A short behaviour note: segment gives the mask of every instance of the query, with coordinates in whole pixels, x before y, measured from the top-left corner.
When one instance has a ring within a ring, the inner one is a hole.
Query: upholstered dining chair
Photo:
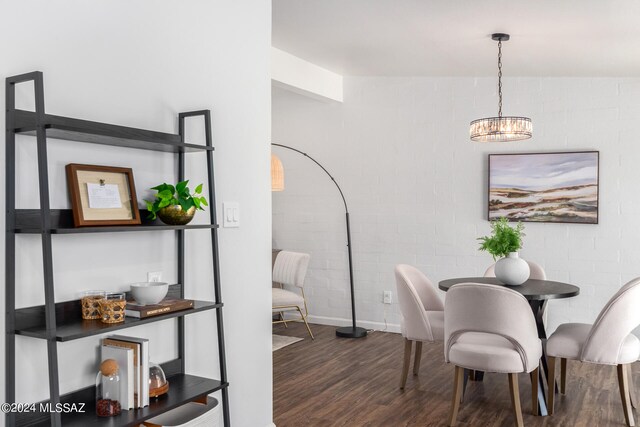
[[[414,375],[418,375],[421,361],[422,343],[427,342],[442,341],[444,334],[444,306],[432,282],[418,269],[410,265],[400,264],[395,267],[396,286],[399,306],[402,316],[402,323],[401,328],[404,339],[404,357],[400,385],[400,390],[405,388],[411,359],[412,343],[416,342],[413,371]]]
[[[280,285],[280,288],[276,287],[272,287],[272,313],[280,315],[280,320],[273,320],[272,323],[283,323],[286,325],[290,321],[302,320],[306,327],[311,338],[315,339],[307,321],[308,311],[303,286],[310,258],[309,254],[286,251],[280,251],[277,256],[273,267],[272,280]],[[284,312],[297,310],[300,315],[300,319],[284,319]],[[300,294],[286,289],[285,286],[296,287],[300,290]]]
[[[460,404],[465,369],[508,374],[511,400],[517,426],[523,426],[518,384],[518,373],[529,373],[532,381],[532,411],[536,415],[538,406],[538,371],[542,348],[533,314],[527,301],[520,293],[502,286],[472,283],[463,283],[452,286],[447,293],[445,308],[445,340],[444,349],[446,362],[455,365],[454,389],[449,419],[449,426],[455,426]]]
[[[626,284],[616,292],[601,311],[593,325],[580,323],[568,323],[560,325],[547,341],[546,349],[549,367],[548,378],[549,390],[555,389],[555,370],[557,358],[561,359],[561,393],[566,393],[566,372],[568,359],[591,363],[616,366],[620,393],[626,422],[628,426],[634,426],[631,394],[633,390],[629,383],[630,365],[638,360],[640,353],[640,341],[632,332],[640,323],[640,278],[636,278]],[[550,416],[554,411],[554,393],[549,393],[548,409]]]
[[[533,261],[526,261],[529,266],[530,270],[530,279],[543,280],[547,279],[546,273],[541,265]],[[495,277],[495,263],[485,271],[484,277]],[[545,309],[543,313],[543,324],[546,326],[548,323],[548,309]]]

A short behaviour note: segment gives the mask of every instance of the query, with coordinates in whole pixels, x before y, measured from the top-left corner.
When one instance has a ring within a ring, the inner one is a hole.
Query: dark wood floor
[[[302,324],[292,324],[286,330],[282,324],[273,327],[275,334],[301,337],[305,339],[273,353],[274,371],[274,422],[277,427],[321,426],[445,426],[448,414],[453,380],[453,367],[444,363],[442,343],[423,345],[422,365],[419,376],[412,376],[411,372],[404,392],[398,389],[402,356],[403,338],[398,334],[376,332],[363,339],[340,339],[335,337],[335,328],[311,324],[316,340],[312,342]],[[625,426],[614,367],[609,367],[569,362],[566,396],[559,396],[556,402],[556,413],[549,417],[538,417],[531,415],[530,381],[528,375],[520,375],[520,391],[525,426]],[[502,374],[486,374],[483,382],[470,382],[458,418],[458,426],[514,426],[511,409],[507,376]],[[637,420],[640,414],[633,412]]]

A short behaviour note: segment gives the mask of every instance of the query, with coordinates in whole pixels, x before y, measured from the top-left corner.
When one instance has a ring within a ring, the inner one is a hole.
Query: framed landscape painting
[[[488,219],[492,220],[504,217],[511,221],[598,224],[599,186],[599,151],[585,151],[581,152],[529,153],[525,154],[489,154]]]

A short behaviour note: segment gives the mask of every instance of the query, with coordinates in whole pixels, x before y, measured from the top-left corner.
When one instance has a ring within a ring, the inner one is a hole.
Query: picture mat
[[[81,170],[77,170],[77,177],[79,185],[80,199],[82,210],[84,220],[130,220],[134,218],[132,210],[131,196],[129,193],[129,182],[127,174],[123,173]],[[100,184],[101,179],[106,184],[110,184],[117,185],[122,203],[121,208],[93,209],[89,207],[89,201],[87,183]]]

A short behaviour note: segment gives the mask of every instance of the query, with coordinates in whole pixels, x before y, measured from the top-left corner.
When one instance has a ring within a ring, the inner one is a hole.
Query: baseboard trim
[[[307,319],[309,323],[316,324],[340,327],[346,326],[350,326],[352,323],[351,319],[322,316],[313,315],[309,315]],[[366,328],[366,329],[374,331],[397,333],[401,333],[400,325],[396,324],[387,324],[386,331],[384,322],[378,322],[357,320],[357,326]],[[290,319],[295,320],[300,319],[300,315],[296,312],[285,312],[284,315],[285,319]]]
[[[340,327],[345,326],[350,326],[352,323],[351,319],[339,318],[322,316],[310,315],[307,318],[309,323]],[[357,326],[366,328],[370,330],[396,333],[400,333],[400,325],[394,324],[387,324],[386,331],[384,322],[375,322],[371,321],[357,320]]]

